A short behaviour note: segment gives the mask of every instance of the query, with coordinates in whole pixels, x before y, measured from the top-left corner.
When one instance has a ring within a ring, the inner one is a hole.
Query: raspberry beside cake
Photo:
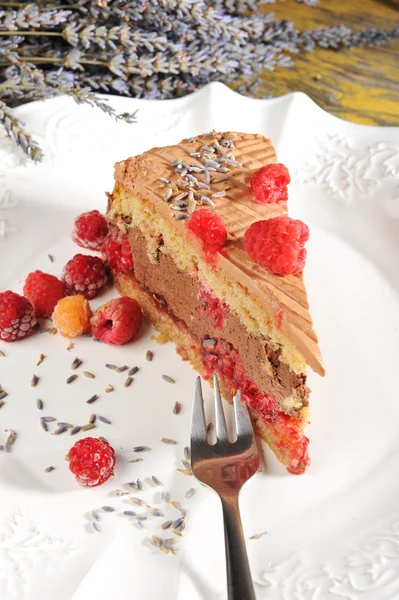
[[[307,364],[323,376],[324,370],[308,307],[307,297],[301,273],[306,253],[302,248],[300,238],[307,239],[307,226],[287,217],[287,170],[281,165],[263,169],[277,160],[271,141],[257,134],[212,133],[185,140],[174,146],[153,149],[116,165],[114,190],[109,196],[107,219],[111,233],[104,247],[119,292],[138,300],[144,312],[165,338],[174,341],[179,354],[208,380],[214,372],[218,374],[224,396],[230,400],[237,389],[241,389],[242,398],[249,406],[256,430],[290,472],[299,474],[305,470],[309,462],[304,426],[308,421],[308,388],[306,384]]]

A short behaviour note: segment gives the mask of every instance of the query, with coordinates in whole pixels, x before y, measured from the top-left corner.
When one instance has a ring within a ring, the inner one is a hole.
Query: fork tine
[[[204,409],[202,390],[201,379],[198,375],[196,382],[194,396],[193,411],[192,416],[191,439],[191,444],[196,441],[204,442],[207,438]]]
[[[218,440],[223,441],[228,441],[227,429],[225,419],[219,387],[218,380],[215,373],[213,377],[214,387],[215,415],[216,425],[216,435]]]
[[[233,399],[235,416],[236,423],[237,437],[241,436],[250,435],[253,437],[253,428],[246,404],[241,401],[241,395],[238,390]]]

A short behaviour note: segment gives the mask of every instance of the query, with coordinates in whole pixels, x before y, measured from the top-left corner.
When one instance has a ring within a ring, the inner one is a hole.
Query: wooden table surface
[[[312,52],[298,56],[294,55],[294,67],[277,69],[273,72],[265,72],[262,76],[262,83],[255,96],[279,96],[291,91],[301,91],[306,93],[318,104],[327,111],[352,122],[375,125],[399,125],[399,40],[394,40],[382,47],[343,49],[338,52],[317,48]],[[300,30],[323,26],[343,24],[354,29],[375,27],[389,29],[399,26],[399,8],[387,0],[320,0],[315,9],[302,4],[298,4],[293,0],[281,0],[274,5],[266,5],[265,10],[274,12],[277,17],[291,19]]]

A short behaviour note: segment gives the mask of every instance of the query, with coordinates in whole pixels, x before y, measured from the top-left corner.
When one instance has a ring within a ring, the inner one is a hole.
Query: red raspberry
[[[65,266],[62,277],[64,282],[67,295],[72,295],[79,294],[83,295],[88,299],[94,298],[99,290],[104,286],[107,281],[107,275],[105,266],[103,262],[99,257],[77,254]]]
[[[63,282],[54,276],[38,270],[29,274],[24,284],[23,293],[26,298],[30,301],[34,308],[37,317],[49,317],[51,316],[58,301],[65,296],[65,290]]]
[[[92,487],[100,485],[109,479],[114,472],[115,460],[115,451],[106,440],[97,438],[88,437],[78,440],[69,451],[66,458],[69,462],[69,469],[75,476],[78,484]]]
[[[82,247],[100,251],[103,243],[108,233],[108,226],[105,218],[97,209],[89,212],[84,213],[77,217],[74,223],[74,228],[72,234],[73,241]]]
[[[309,230],[306,224],[299,220],[295,220],[287,216],[277,217],[253,223],[245,233],[244,238],[245,249],[253,261],[279,275],[292,274],[296,275],[302,271],[304,267],[306,256],[306,251],[303,246],[309,237]]]
[[[112,272],[117,275],[130,273],[133,269],[133,259],[130,244],[127,235],[121,233],[117,235],[108,235],[102,247],[102,251],[109,266]]]
[[[257,170],[252,176],[249,183],[251,193],[259,203],[271,203],[288,200],[288,193],[287,186],[291,181],[288,169],[282,164],[277,163],[273,164],[270,164]]]
[[[128,297],[123,297],[109,301],[97,310],[91,319],[92,335],[97,339],[110,344],[121,345],[131,340],[138,332],[140,328],[142,317],[142,312],[140,306],[136,300]]]
[[[201,240],[205,251],[208,252],[217,252],[223,247],[227,239],[227,231],[222,219],[217,213],[205,208],[202,208],[194,212],[188,224],[188,228]]]
[[[26,337],[30,335],[37,321],[34,313],[34,309],[30,302],[26,298],[11,291],[0,292],[0,340],[8,342],[13,342]]]

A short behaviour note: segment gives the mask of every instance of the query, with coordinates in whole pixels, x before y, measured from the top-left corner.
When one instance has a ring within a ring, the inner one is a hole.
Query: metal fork
[[[236,424],[237,440],[231,444],[228,437],[217,377],[214,374],[214,389],[216,432],[217,442],[213,445],[208,445],[202,392],[201,379],[197,378],[194,397],[191,436],[191,457],[192,471],[198,480],[218,493],[222,503],[224,522],[228,595],[229,600],[256,600],[250,570],[239,509],[238,497],[243,484],[257,472],[260,462],[251,422],[246,405],[241,401],[239,392],[233,397]]]

